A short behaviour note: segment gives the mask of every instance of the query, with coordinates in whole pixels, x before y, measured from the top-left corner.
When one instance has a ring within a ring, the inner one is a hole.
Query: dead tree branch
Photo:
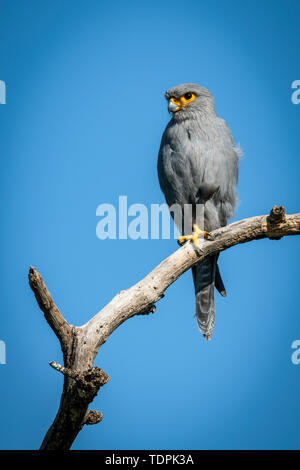
[[[51,366],[64,375],[64,385],[59,410],[41,445],[41,449],[69,449],[77,435],[85,424],[96,424],[102,420],[102,413],[93,410],[88,413],[88,407],[100,389],[110,378],[99,368],[93,366],[94,360],[100,347],[108,338],[113,331],[126,320],[136,315],[152,313],[155,309],[155,305],[164,295],[165,290],[179,277],[196,263],[202,261],[205,257],[225,250],[235,245],[264,238],[279,239],[284,236],[300,234],[300,213],[290,215],[286,215],[283,207],[274,206],[269,215],[258,216],[242,220],[214,231],[210,240],[201,240],[197,249],[189,242],[163,261],[142,280],[132,287],[118,294],[99,312],[85,324],[79,327],[70,326],[55,305],[51,296],[40,274],[31,266],[29,272],[29,283],[35,295],[37,301],[47,321],[60,341],[64,357],[64,367],[52,361]]]

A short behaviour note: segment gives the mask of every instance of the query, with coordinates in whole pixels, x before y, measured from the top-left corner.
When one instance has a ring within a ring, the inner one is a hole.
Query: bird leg
[[[209,234],[205,231],[200,230],[200,229],[197,224],[193,224],[193,231],[192,235],[188,235],[180,236],[178,239],[178,243],[181,245],[187,241],[191,239],[195,247],[198,247],[198,240],[200,236],[202,236],[207,239]]]

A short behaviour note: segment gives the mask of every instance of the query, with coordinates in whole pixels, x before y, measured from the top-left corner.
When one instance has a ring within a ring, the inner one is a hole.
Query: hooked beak
[[[181,109],[181,107],[180,103],[175,100],[173,99],[175,98],[171,98],[168,105],[168,109],[169,113],[174,113]]]

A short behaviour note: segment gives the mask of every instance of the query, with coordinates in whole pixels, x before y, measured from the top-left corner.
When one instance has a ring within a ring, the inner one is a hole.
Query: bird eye
[[[195,100],[196,96],[193,92],[188,92],[181,96],[180,101],[182,106],[186,106],[190,103]]]
[[[192,97],[192,93],[189,92],[184,94],[184,98],[187,100],[190,100]]]

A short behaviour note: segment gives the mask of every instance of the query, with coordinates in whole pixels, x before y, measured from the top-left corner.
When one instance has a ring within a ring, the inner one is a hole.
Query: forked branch
[[[64,386],[59,409],[56,418],[47,433],[40,449],[69,449],[78,433],[85,424],[95,424],[101,421],[102,413],[93,410],[88,413],[88,407],[100,389],[110,378],[99,368],[93,366],[94,360],[100,347],[108,338],[113,331],[126,320],[136,315],[147,314],[155,310],[155,305],[164,295],[165,290],[179,277],[196,263],[202,261],[205,257],[225,250],[235,245],[264,238],[279,239],[285,236],[300,234],[300,213],[289,215],[285,214],[284,208],[274,206],[269,215],[258,216],[242,220],[214,231],[210,240],[201,240],[197,249],[189,242],[165,259],[142,280],[132,287],[118,294],[99,312],[85,324],[79,327],[70,326],[55,305],[49,292],[39,273],[31,266],[29,273],[29,282],[39,305],[44,314],[47,321],[60,341],[64,357],[64,367],[52,361],[51,366],[64,375]]]

